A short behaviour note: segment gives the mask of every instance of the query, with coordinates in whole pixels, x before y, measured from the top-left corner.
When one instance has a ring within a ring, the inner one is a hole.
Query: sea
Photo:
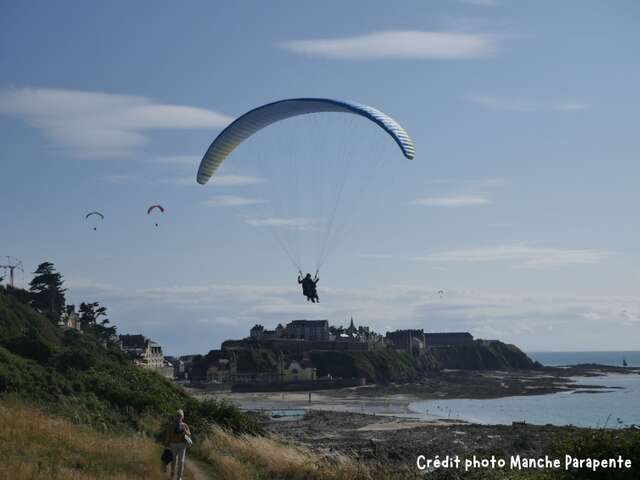
[[[610,374],[597,377],[573,377],[576,383],[608,387],[602,390],[580,391],[576,392],[570,391],[544,395],[528,396],[516,396],[493,399],[466,399],[434,400],[413,402],[408,406],[412,416],[425,418],[441,418],[456,419],[483,424],[509,424],[522,421],[533,424],[572,425],[581,427],[604,428],[616,428],[634,425],[640,426],[640,374]],[[614,366],[621,366],[624,358],[629,367],[640,367],[640,351],[585,351],[581,352],[528,352],[529,356],[547,366],[561,366],[590,363]]]
[[[640,351],[574,351],[570,352],[562,351],[542,351],[540,352],[526,352],[529,357],[547,366],[557,366],[574,365],[588,363],[595,363],[603,365],[616,366],[622,366],[623,360],[626,360],[628,366],[640,367]]]

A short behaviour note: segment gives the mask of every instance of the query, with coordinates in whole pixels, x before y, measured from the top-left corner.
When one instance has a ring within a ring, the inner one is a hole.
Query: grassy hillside
[[[405,352],[400,352],[389,349],[380,349],[375,351],[363,352],[317,351],[311,352],[311,359],[320,376],[330,374],[334,377],[350,378],[363,377],[372,382],[401,381],[409,381],[419,378],[430,369],[437,367],[429,355],[418,357]]]
[[[366,352],[311,351],[311,358],[320,375],[330,374],[336,377],[350,378],[363,377],[372,382],[407,381],[418,379],[430,370],[447,369],[467,369],[472,370],[495,369],[528,369],[535,368],[534,362],[515,346],[496,341],[477,340],[471,345],[452,346],[429,348],[420,355],[412,355],[406,352],[383,348]]]
[[[441,368],[471,370],[497,370],[520,369],[532,369],[540,367],[516,346],[495,340],[476,340],[470,345],[465,345],[429,348],[429,353]]]
[[[261,436],[241,435],[232,435],[222,429],[216,429],[210,437],[197,447],[197,454],[213,468],[216,480],[267,480],[271,479],[306,480],[389,480],[393,479],[402,480],[416,479],[417,477],[408,465],[407,471],[401,471],[378,464],[367,463],[336,452],[324,455],[301,446],[289,444],[281,440]]]
[[[0,478],[16,480],[52,479],[61,480],[122,480],[136,478],[150,480],[167,478],[159,469],[160,446],[148,439],[138,435],[119,436],[111,434],[100,433],[88,427],[76,425],[66,420],[49,416],[38,409],[22,406],[15,402],[1,402],[0,407],[0,449],[2,456],[0,463]]]
[[[6,292],[0,290],[0,397],[10,397],[45,406],[49,410],[72,419],[78,423],[88,424],[110,431],[132,429],[150,434],[157,433],[166,417],[179,408],[186,411],[192,423],[204,427],[212,422],[237,430],[255,430],[255,425],[232,406],[215,402],[199,402],[191,398],[180,388],[154,372],[135,367],[117,347],[104,345],[91,335],[69,330],[63,330],[51,324],[49,320]]]

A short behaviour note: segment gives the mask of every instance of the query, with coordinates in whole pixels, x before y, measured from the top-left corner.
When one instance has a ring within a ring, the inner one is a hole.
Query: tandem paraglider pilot
[[[307,299],[307,301],[311,301],[313,303],[319,303],[319,300],[317,292],[317,284],[319,281],[318,272],[316,271],[315,277],[312,278],[310,273],[307,273],[303,279],[301,270],[299,271],[298,280],[298,284],[302,285],[303,294]]]

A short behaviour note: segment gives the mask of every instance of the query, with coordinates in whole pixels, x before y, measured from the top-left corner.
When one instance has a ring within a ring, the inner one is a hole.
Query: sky
[[[68,302],[100,301],[121,333],[141,333],[161,343],[166,354],[206,353],[228,338],[243,338],[256,322],[269,328],[299,318],[328,318],[331,324],[346,325],[349,318],[382,332],[399,328],[422,328],[426,331],[468,331],[478,338],[499,339],[527,350],[634,350],[640,342],[639,189],[638,136],[640,11],[638,2],[473,0],[313,2],[146,2],[0,1],[0,214],[0,254],[21,259],[26,270],[17,285],[26,285],[39,262],[51,261],[64,276]],[[290,119],[259,132],[230,155],[210,183],[203,187],[194,181],[201,157],[219,132],[237,116],[264,103],[299,96],[350,100],[376,107],[400,122],[416,144],[416,159],[405,160],[390,137],[373,124],[350,115],[328,114]],[[320,305],[306,303],[296,282],[296,267],[313,272],[327,232],[331,233],[319,283]],[[167,211],[149,218],[146,208],[160,203]],[[84,217],[94,209],[105,214],[104,222]]]

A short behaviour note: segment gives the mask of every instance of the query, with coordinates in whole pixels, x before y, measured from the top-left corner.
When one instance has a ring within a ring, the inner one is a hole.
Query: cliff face
[[[477,340],[471,345],[467,345],[440,347],[431,348],[430,353],[438,363],[440,368],[447,369],[480,370],[534,369],[540,367],[515,345],[508,344],[495,340]]]
[[[418,356],[390,349],[383,349],[366,352],[352,352],[318,351],[311,352],[311,359],[320,376],[329,374],[333,376],[346,378],[363,377],[372,382],[403,382],[416,380],[430,371],[444,369],[483,370],[532,369],[539,367],[527,355],[515,346],[496,341],[475,340],[471,345],[432,347]]]
[[[418,380],[431,371],[446,369],[473,370],[491,370],[534,369],[540,367],[516,346],[493,340],[476,340],[472,343],[465,345],[430,347],[417,356],[407,352],[383,347],[370,351],[355,351],[315,350],[307,352],[319,378],[329,375],[335,378],[366,378],[368,382],[382,383],[391,382],[409,382]],[[277,366],[277,353],[267,348],[254,348],[237,351],[238,371],[243,373],[276,371]],[[219,357],[227,355],[219,351],[213,351],[194,364],[194,373],[204,378],[208,366],[215,363]]]

